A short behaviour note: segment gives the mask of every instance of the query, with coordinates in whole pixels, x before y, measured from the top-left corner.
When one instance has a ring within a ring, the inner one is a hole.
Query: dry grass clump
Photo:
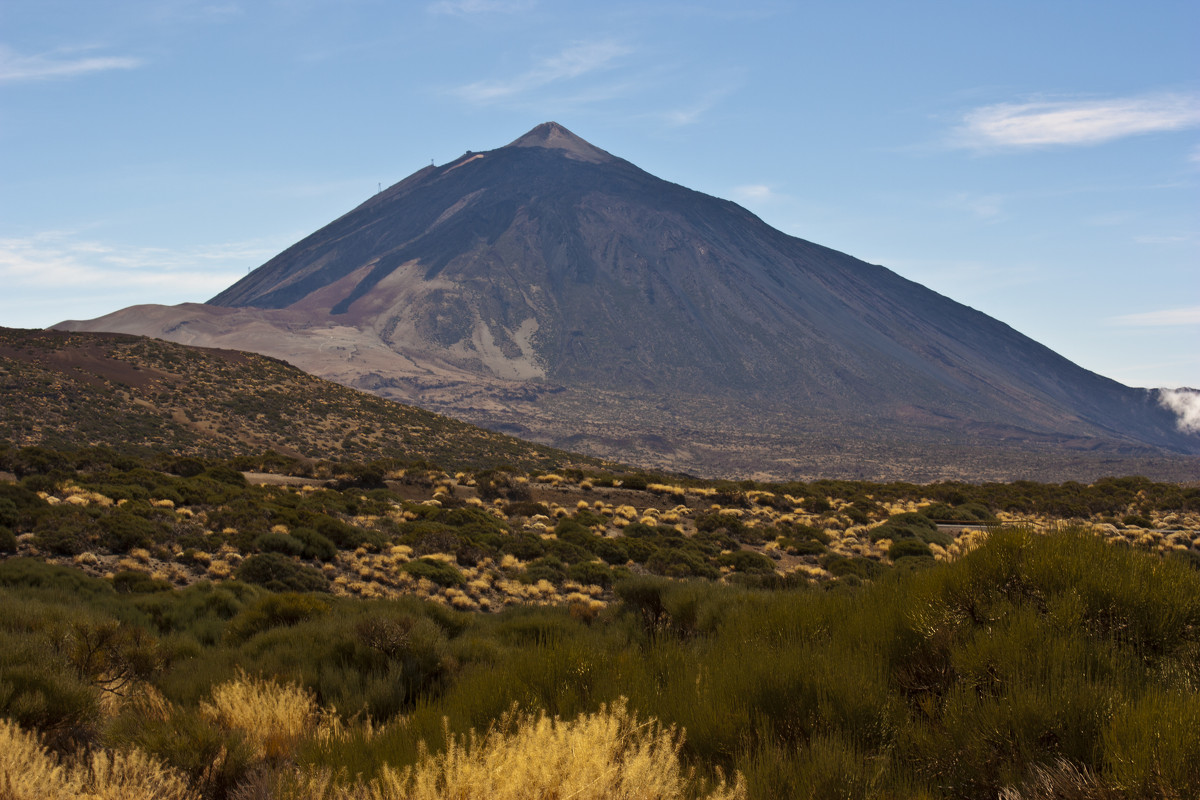
[[[194,800],[197,796],[178,773],[137,749],[124,752],[96,751],[76,764],[64,763],[45,749],[35,735],[25,731],[9,720],[0,720],[0,797],[4,800],[158,800]]]
[[[474,733],[460,739],[448,735],[448,750],[436,755],[424,753],[416,766],[399,771],[387,768],[369,786],[341,797],[368,797],[374,800],[444,800],[486,797],[495,800],[534,798],[545,800],[671,800],[688,796],[695,776],[679,762],[683,733],[652,720],[638,720],[622,700],[570,721],[545,716],[520,715],[514,710],[502,718],[498,725],[481,737]],[[722,783],[704,797],[710,800],[743,800],[747,791],[739,776],[733,787]]]
[[[243,674],[236,679],[220,685],[212,690],[212,702],[201,703],[201,713],[221,727],[242,732],[258,760],[276,761],[288,758],[302,739],[311,734],[322,721],[322,714],[312,694],[295,684],[281,685],[272,681],[260,680]]]
[[[7,800],[51,800],[77,797],[80,789],[77,777],[59,763],[58,759],[47,752],[34,734],[25,731],[9,720],[0,720],[0,798]]]

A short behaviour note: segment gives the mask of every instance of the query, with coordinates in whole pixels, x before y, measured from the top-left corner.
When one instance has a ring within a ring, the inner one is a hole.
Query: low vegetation
[[[1130,477],[1081,483],[910,483],[708,481],[555,458],[554,452],[430,422],[426,437],[381,451],[390,433],[354,438],[372,448],[335,448],[302,425],[297,446],[263,450],[250,405],[221,425],[140,430],[134,410],[128,442],[118,442],[112,408],[184,408],[161,400],[165,383],[96,384],[60,366],[45,396],[24,397],[9,423],[46,409],[46,421],[0,442],[0,799],[45,797],[344,800],[484,797],[597,798],[1185,798],[1200,791],[1200,488]],[[128,367],[197,378],[221,364],[164,369],[173,346],[114,336],[87,344],[115,348]],[[19,342],[53,363],[61,338]],[[342,410],[312,407],[316,426],[340,425]],[[292,381],[288,368],[266,360],[254,368]],[[279,410],[276,432],[296,422]]]
[[[592,617],[563,606],[514,606],[495,614],[466,613],[414,598],[371,600],[307,593],[280,594],[235,580],[141,593],[119,592],[112,581],[24,557],[0,563],[0,648],[11,655],[0,667],[0,709],[10,741],[0,782],[31,774],[57,775],[66,793],[99,780],[95,764],[136,764],[160,782],[205,797],[936,797],[1191,797],[1200,792],[1200,574],[1181,560],[1114,544],[1081,528],[1050,533],[998,528],[963,557],[924,569],[891,569],[872,581],[766,589],[726,583],[635,575],[616,583],[616,601]],[[1066,786],[1074,795],[1049,795],[1046,786]]]

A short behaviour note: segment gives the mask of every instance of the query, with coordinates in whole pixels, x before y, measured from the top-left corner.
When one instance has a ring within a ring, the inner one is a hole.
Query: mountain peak
[[[614,156],[579,137],[558,123],[550,121],[540,124],[522,136],[510,143],[507,147],[536,147],[561,150],[569,157],[595,163],[615,160]]]

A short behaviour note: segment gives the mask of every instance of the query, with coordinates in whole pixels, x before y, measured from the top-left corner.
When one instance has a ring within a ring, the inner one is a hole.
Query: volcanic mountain
[[[256,351],[281,358],[319,375],[525,437],[608,457],[705,474],[810,477],[816,475],[906,479],[1088,476],[1105,472],[1160,472],[1162,464],[1196,463],[1200,437],[1182,434],[1151,391],[1130,388],[1083,369],[998,321],[878,266],[777,231],[740,206],[657,178],[550,122],[505,146],[420,170],[281,253],[205,304],[133,307],[102,318],[56,327],[146,334],[188,343]]]

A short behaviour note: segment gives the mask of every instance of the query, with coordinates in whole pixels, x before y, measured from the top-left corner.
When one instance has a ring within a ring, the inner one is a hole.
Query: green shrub
[[[775,562],[768,557],[757,552],[746,550],[738,550],[734,552],[719,556],[717,560],[719,565],[732,567],[736,572],[753,573],[769,573],[775,571]]]
[[[886,572],[886,567],[878,561],[862,557],[828,556],[824,559],[823,567],[836,577],[853,577],[866,580],[875,578]]]
[[[572,580],[584,585],[595,585],[608,588],[613,582],[613,573],[611,568],[602,562],[589,561],[571,565],[567,570],[567,577]]]
[[[332,541],[312,528],[300,527],[291,531],[291,537],[302,543],[303,548],[300,554],[303,558],[327,562],[336,559],[338,549]]]
[[[437,559],[423,558],[403,564],[403,569],[417,578],[425,578],[440,586],[448,587],[461,585],[465,583],[465,579],[459,569],[453,564]]]
[[[18,549],[18,543],[15,535],[11,529],[4,525],[0,525],[0,553],[15,553]]]
[[[143,594],[173,590],[173,586],[167,581],[153,578],[145,573],[131,570],[125,570],[115,573],[112,579],[114,588],[119,592]]]
[[[927,557],[932,555],[930,548],[925,542],[917,538],[902,538],[893,542],[889,548],[888,555],[893,561],[907,557]]]
[[[561,584],[567,575],[567,566],[563,561],[555,556],[547,555],[530,562],[518,577],[522,583],[533,584],[541,580],[545,580],[556,585]]]
[[[783,550],[790,555],[799,556],[821,555],[827,551],[826,546],[819,541],[814,539],[799,539],[792,537],[781,537],[780,544]]]
[[[99,524],[101,529],[100,544],[113,553],[126,553],[135,548],[149,548],[155,543],[157,527],[147,519],[126,508],[120,508],[100,519]]]
[[[607,563],[614,566],[626,564],[630,557],[628,551],[619,540],[607,538],[601,538],[594,544],[593,552]]]
[[[297,538],[287,534],[269,532],[257,536],[253,543],[254,550],[263,553],[278,553],[289,556],[301,556],[305,549],[304,543]]]
[[[261,586],[275,592],[295,592],[328,591],[328,581],[319,570],[297,563],[290,558],[278,553],[261,553],[246,558],[239,566],[235,574],[239,580]]]
[[[526,533],[521,533],[504,539],[501,545],[501,550],[514,556],[524,561],[531,561],[540,557],[545,553],[546,547],[544,540],[532,534]]]
[[[568,564],[575,564],[592,560],[593,554],[584,548],[570,542],[557,539],[553,539],[546,542],[546,554],[557,558]]]
[[[289,592],[264,596],[252,604],[243,608],[229,621],[226,631],[226,638],[233,643],[241,642],[261,632],[279,627],[290,626],[324,615],[329,610],[329,603],[319,596]]]
[[[77,555],[93,548],[101,536],[101,528],[87,512],[70,507],[54,506],[41,517],[34,531],[35,535],[34,543],[38,548],[56,555],[70,556]]]
[[[687,548],[669,547],[659,547],[646,561],[646,567],[653,573],[669,577],[680,578],[695,576],[715,579],[720,575],[719,571],[706,561],[703,555]]]
[[[222,483],[237,487],[247,487],[248,485],[242,473],[229,465],[222,464],[218,464],[205,469],[201,476]]]

